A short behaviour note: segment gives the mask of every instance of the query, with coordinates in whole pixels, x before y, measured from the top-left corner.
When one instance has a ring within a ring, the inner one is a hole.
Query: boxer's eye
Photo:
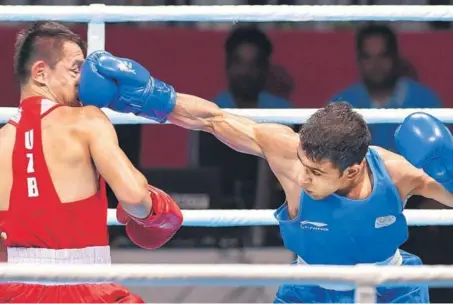
[[[77,76],[80,72],[79,69],[71,69],[70,71],[72,75],[73,73],[73,76]]]
[[[312,174],[316,176],[320,176],[322,174],[320,172],[315,170],[311,170]]]

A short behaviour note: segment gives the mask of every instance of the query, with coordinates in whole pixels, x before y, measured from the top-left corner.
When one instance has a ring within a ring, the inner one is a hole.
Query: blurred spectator
[[[294,79],[292,77],[284,67],[277,65],[271,64],[266,82],[265,89],[272,94],[289,100],[290,97],[295,87]]]
[[[226,61],[226,70],[228,85],[228,89],[217,96],[213,101],[221,108],[290,108],[291,104],[288,99],[294,87],[294,82],[290,76],[283,67],[271,65],[271,59],[273,46],[266,34],[255,27],[238,27],[232,31],[225,43]],[[280,203],[284,198],[275,199],[280,190],[276,186],[275,180],[266,164],[261,164],[257,157],[239,153],[222,144],[210,134],[199,134],[199,164],[204,167],[209,166],[221,168],[223,190],[225,197],[229,198],[229,202],[222,205],[229,204],[229,208],[250,209],[273,208],[272,203]],[[256,243],[262,243],[265,237],[262,230],[259,236],[255,235]],[[237,235],[250,241],[245,231],[237,229]]]
[[[213,100],[219,107],[226,108],[287,108],[291,107],[290,102],[283,98],[275,96],[265,89],[269,73],[272,50],[272,43],[264,33],[255,27],[240,27],[232,31],[225,44],[226,60],[226,68],[228,84],[228,90],[221,93]]]
[[[288,82],[289,74],[279,79],[275,69],[271,74],[271,60],[273,45],[265,33],[255,27],[238,27],[232,31],[225,43],[226,63],[226,70],[228,85],[228,90],[220,93],[213,101],[221,108],[291,108],[290,102],[269,92],[266,87],[271,78],[276,85],[270,87],[279,92],[289,96],[292,86],[291,81],[286,85],[276,84],[279,81]],[[200,134],[200,165],[205,166],[216,166],[222,168],[224,184],[226,193],[243,199],[246,204],[242,207],[253,208],[257,181],[258,159],[253,156],[238,153],[218,142],[215,138],[208,134]],[[279,74],[285,75],[280,70]]]
[[[356,37],[356,44],[357,60],[361,77],[361,81],[336,94],[332,101],[348,101],[356,108],[437,108],[443,105],[435,92],[412,78],[416,77],[415,69],[410,70],[410,64],[402,62],[396,35],[388,26],[372,24],[364,27],[359,30]],[[393,136],[397,124],[372,124],[370,128],[372,135],[372,143],[391,150],[395,150]]]
[[[400,62],[399,66],[400,72],[399,72],[402,77],[406,77],[416,81],[418,81],[418,73],[414,65],[406,58],[400,58],[399,62]]]
[[[275,95],[266,90],[267,85],[272,82],[271,89],[275,92],[279,92],[286,96],[290,94],[293,86],[291,77],[283,72],[281,67],[271,70],[272,43],[264,32],[254,27],[240,27],[233,30],[225,42],[226,62],[226,71],[228,83],[228,89],[217,96],[213,101],[222,108],[291,108],[291,103],[286,99]],[[223,191],[226,197],[232,198],[233,208],[258,208],[255,203],[256,186],[258,182],[258,158],[248,155],[239,153],[222,144],[210,134],[199,134],[199,165],[204,167],[211,166],[221,168]],[[262,169],[260,175],[271,174]]]

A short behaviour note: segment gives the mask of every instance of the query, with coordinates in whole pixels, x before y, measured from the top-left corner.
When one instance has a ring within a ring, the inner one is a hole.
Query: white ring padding
[[[290,21],[418,21],[453,21],[453,6],[401,5],[386,6],[382,5],[374,6],[326,5],[313,6],[305,5],[287,6],[283,5],[247,6],[239,5],[201,6],[107,6],[98,4],[87,6],[1,6],[0,15],[0,21],[44,21],[49,20],[75,22],[134,22],[157,21],[192,21],[215,22],[230,22],[247,21],[251,22]]]
[[[364,286],[389,285],[395,286],[400,285],[408,286],[426,283],[431,286],[442,287],[453,285],[453,266],[380,266],[372,265],[338,266],[314,265],[307,266],[293,265],[258,264],[120,264],[104,265],[100,264],[86,265],[71,265],[59,264],[55,265],[15,264],[2,263],[0,267],[0,282],[11,281],[45,282],[49,281],[80,282],[97,282],[110,281],[130,285],[150,285],[173,286],[178,285],[237,286],[267,286],[285,283],[292,284],[338,284],[343,287],[352,287],[357,284]]]
[[[227,112],[237,115],[243,116],[258,122],[265,123],[300,124],[306,122],[311,115],[319,109],[302,109],[221,109]],[[402,123],[406,117],[412,113],[421,112],[430,114],[445,123],[453,123],[453,108],[429,109],[430,108],[420,109],[354,109],[362,115],[368,124],[385,123]],[[109,109],[103,108],[103,110],[109,118],[113,124],[158,124],[155,121],[141,117],[136,116],[132,114],[124,114],[113,111]],[[18,109],[14,107],[0,107],[0,123],[5,123],[13,116],[17,114]]]
[[[182,210],[184,220],[182,226],[197,227],[224,227],[247,226],[273,226],[278,225],[278,221],[274,217],[275,210],[268,209],[260,210],[226,210],[223,209],[219,210],[211,209],[209,210]],[[405,210],[404,214],[410,226],[448,226],[453,225],[453,209],[431,209],[421,210]],[[108,209],[107,225],[120,225],[116,218],[116,209]]]

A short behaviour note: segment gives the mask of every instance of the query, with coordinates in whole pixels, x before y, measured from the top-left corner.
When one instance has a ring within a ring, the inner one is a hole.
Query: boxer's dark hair
[[[360,163],[364,159],[371,141],[371,136],[367,124],[361,115],[354,111],[349,103],[345,102],[334,102],[315,112],[300,129],[301,148],[305,153],[307,157],[314,161],[329,160],[341,173],[349,166]]]
[[[22,85],[27,82],[30,75],[30,71],[32,63],[37,60],[42,60],[52,67],[61,59],[62,53],[62,47],[65,42],[75,42],[81,49],[86,57],[87,44],[76,34],[67,27],[62,24],[55,22],[36,22],[26,29],[21,31],[17,36],[15,45],[14,62],[14,70],[16,77]]]

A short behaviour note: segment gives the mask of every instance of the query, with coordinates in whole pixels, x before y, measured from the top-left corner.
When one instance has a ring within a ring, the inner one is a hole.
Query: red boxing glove
[[[183,216],[179,207],[173,199],[168,194],[161,190],[150,185],[148,185],[153,204],[151,213],[147,218],[141,219],[134,217],[129,214],[118,203],[117,210],[117,219],[121,224],[125,224],[127,234],[134,243],[142,248],[151,250],[159,248],[169,241],[179,229],[181,227],[183,220]]]

